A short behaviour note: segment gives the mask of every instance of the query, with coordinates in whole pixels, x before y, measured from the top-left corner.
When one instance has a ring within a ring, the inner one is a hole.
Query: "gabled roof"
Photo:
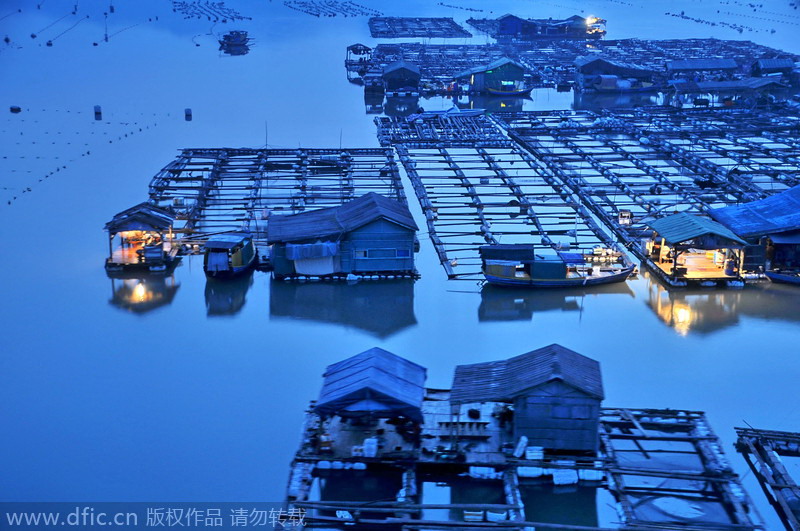
[[[165,230],[172,226],[174,219],[173,215],[169,211],[146,202],[142,202],[115,215],[112,220],[106,223],[105,230],[112,234],[129,230]]]
[[[765,199],[739,205],[716,209],[712,209],[708,212],[710,216],[740,236],[746,238],[799,230],[800,226],[800,186],[796,186],[790,189]]]
[[[413,231],[418,229],[407,206],[395,200],[371,192],[337,207],[332,207],[285,216],[271,216],[268,221],[267,234],[269,243],[291,242],[327,238],[335,238],[379,219],[384,219]]]
[[[755,64],[762,70],[793,68],[794,66],[794,60],[790,58],[775,58],[773,59],[761,59],[757,60]]]
[[[418,76],[420,75],[420,70],[418,66],[412,63],[402,60],[398,60],[386,66],[383,70],[383,75],[394,72],[402,70],[406,70],[411,72]]]
[[[383,416],[405,416],[422,422],[421,408],[424,395],[424,385],[427,372],[425,368],[401,357],[379,348],[373,348],[348,359],[328,366],[324,375],[324,381],[320,396],[314,411],[322,416],[372,414]]]
[[[453,77],[458,78],[466,77],[476,73],[484,72],[495,69],[508,64],[512,64],[523,70],[525,70],[524,66],[508,57],[501,57],[485,65],[474,67],[461,72]]]
[[[604,397],[600,367],[598,362],[557,344],[553,344],[506,360],[456,366],[450,401],[454,403],[508,401],[525,394],[534,388],[556,379],[601,401]]]
[[[632,63],[625,62],[608,58],[602,55],[587,55],[575,59],[575,65],[579,68],[595,62],[601,61],[607,64],[621,69],[641,71],[644,72],[654,72],[652,69]]]
[[[743,245],[747,244],[745,242],[725,226],[711,219],[689,214],[685,211],[647,223],[649,227],[655,231],[670,245],[674,245],[705,236],[716,236]]]
[[[667,69],[671,71],[688,71],[735,70],[739,67],[737,63],[734,59],[714,58],[695,58],[691,59],[684,59],[667,61]]]

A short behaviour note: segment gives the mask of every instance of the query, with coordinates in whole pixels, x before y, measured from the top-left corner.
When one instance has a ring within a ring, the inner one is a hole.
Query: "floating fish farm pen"
[[[659,278],[675,288],[691,284],[740,286],[743,279],[759,277],[758,271],[746,269],[742,256],[726,256],[736,260],[736,272],[721,279],[716,273],[705,277],[701,274],[683,275],[681,271],[663,267],[652,259],[655,255],[652,243],[653,223],[662,218],[681,212],[703,217],[712,209],[763,199],[797,185],[800,181],[800,170],[796,162],[800,146],[798,112],[792,107],[781,106],[765,110],[681,110],[659,107],[599,114],[567,111],[496,114],[496,119],[514,140],[545,166],[556,182],[571,191],[603,224],[614,232],[622,244],[653,270]],[[708,256],[720,267],[719,256]]]
[[[666,90],[669,81],[736,82],[731,88],[765,88],[758,85],[780,81],[782,85],[796,85],[799,78],[795,69],[786,70],[786,64],[800,60],[798,56],[747,41],[703,39],[647,40],[633,39],[609,41],[599,40],[566,39],[562,38],[476,45],[405,43],[379,44],[368,54],[353,55],[353,50],[348,47],[348,58],[345,62],[349,79],[356,81],[370,71],[379,72],[389,64],[403,60],[419,66],[423,92],[431,94],[448,94],[458,89],[452,84],[459,73],[508,57],[525,67],[526,84],[531,88],[539,88],[570,84],[581,78],[578,60],[585,61],[598,57],[610,64],[636,66],[632,71],[643,71],[657,89]],[[764,63],[763,69],[756,66],[765,58],[780,57],[782,62],[775,64],[773,73],[768,67],[773,63]],[[597,74],[614,75],[613,67],[608,72],[598,71]],[[719,90],[721,87],[707,86],[703,90]],[[632,69],[625,66],[623,73]]]
[[[755,509],[728,462],[703,413],[684,410],[606,408],[599,363],[559,345],[551,345],[509,359],[456,367],[451,390],[425,388],[426,368],[377,347],[327,367],[319,400],[311,402],[303,427],[302,443],[292,462],[287,494],[288,508],[306,511],[305,524],[311,527],[374,529],[479,529],[483,528],[577,530],[746,530],[763,529]],[[618,513],[600,524],[597,509],[598,499],[614,506]],[[428,501],[442,486],[450,489],[450,501]],[[569,505],[573,511],[548,511],[548,504]],[[334,488],[351,484],[351,489]]]
[[[471,38],[472,34],[460,26],[451,18],[390,17],[373,17],[368,20],[372,38],[404,38],[408,37],[431,38]]]
[[[237,232],[248,233],[265,251],[269,217],[337,206],[372,192],[402,204],[407,205],[393,151],[388,149],[293,149],[197,148],[182,150],[181,154],[155,175],[149,186],[149,200],[133,209],[157,211],[159,223],[155,229],[169,234],[170,252],[193,252],[215,235]],[[117,233],[126,228],[120,225],[123,219],[132,219],[130,209],[117,215],[108,226],[110,232]],[[148,213],[134,213],[135,216],[155,216]]]
[[[790,474],[781,458],[800,458],[800,433],[764,430],[751,428],[736,428],[738,439],[735,447],[744,457],[770,503],[776,511],[785,527],[789,531],[800,531],[800,487]]]
[[[382,118],[376,120],[380,141],[386,145],[394,145],[423,210],[432,243],[449,278],[478,279],[481,274],[478,250],[482,245],[504,243],[523,243],[560,251],[580,253],[599,263],[615,261],[624,254],[609,232],[605,231],[571,191],[556,181],[541,162],[516,145],[480,113],[452,112],[417,115],[413,120]]]

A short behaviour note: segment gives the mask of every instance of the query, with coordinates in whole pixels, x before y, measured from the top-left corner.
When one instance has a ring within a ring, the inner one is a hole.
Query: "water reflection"
[[[609,294],[621,294],[635,297],[628,283],[616,283],[589,289],[542,290],[518,289],[485,285],[481,291],[481,301],[478,312],[479,321],[530,321],[534,314],[553,311],[582,311],[584,299],[588,296],[593,297]]]
[[[232,316],[238,314],[245,305],[247,292],[253,283],[253,271],[248,272],[250,273],[230,279],[222,280],[207,278],[205,289],[205,299],[208,316]]]
[[[627,108],[652,105],[665,103],[663,95],[655,92],[605,93],[574,91],[574,99],[573,108],[577,110],[582,110],[601,111],[611,108]]]
[[[272,281],[270,296],[270,318],[289,318],[332,323],[360,329],[381,338],[390,336],[417,323],[414,311],[414,282],[410,280],[387,280],[381,281],[360,282],[354,285],[341,282],[290,282]]]
[[[522,112],[526,102],[532,101],[529,96],[511,96],[473,95],[459,97],[454,103],[461,109],[485,109],[490,112]]]
[[[393,96],[387,97],[383,107],[385,115],[390,116],[405,117],[420,111],[419,96],[414,97],[410,96],[405,97]]]
[[[800,321],[800,314],[795,310],[798,291],[795,287],[770,284],[748,287],[742,290],[677,290],[669,291],[656,281],[651,281],[648,294],[648,305],[664,323],[673,328],[682,336],[691,333],[710,334],[739,324],[741,315],[770,320],[781,320],[791,322]]]
[[[557,486],[550,484],[533,484],[527,485],[523,483],[520,487],[521,496],[525,510],[526,520],[530,521],[575,526],[598,527],[597,501],[597,488],[583,485],[567,485]],[[537,527],[537,529],[547,530],[549,527]]]
[[[112,296],[109,302],[113,305],[128,311],[140,314],[147,313],[161,307],[171,304],[180,285],[172,274],[168,276],[162,275],[151,275],[138,278],[111,278]]]

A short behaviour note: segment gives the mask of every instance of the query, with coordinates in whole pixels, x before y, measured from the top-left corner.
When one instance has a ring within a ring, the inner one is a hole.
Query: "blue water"
[[[744,422],[769,429],[800,430],[800,413],[794,395],[798,379],[798,290],[776,285],[735,292],[697,292],[669,297],[645,275],[623,289],[593,294],[482,293],[474,282],[448,282],[424,233],[417,263],[423,278],[412,286],[353,290],[272,290],[269,276],[257,273],[243,298],[242,290],[211,301],[228,307],[232,315],[209,315],[202,263],[190,257],[175,272],[172,302],[141,314],[112,304],[114,287],[102,268],[107,249],[103,225],[113,214],[145,199],[149,179],[183,147],[205,146],[294,147],[377,146],[371,117],[365,114],[362,88],[347,83],[343,63],[346,46],[358,41],[371,45],[365,18],[316,19],[286,8],[281,2],[239,1],[227,3],[254,20],[222,25],[180,18],[166,1],[118,2],[108,20],[110,40],[103,43],[105,2],[79,2],[78,12],[45,29],[72,10],[75,1],[5,2],[0,7],[0,35],[8,35],[12,44],[0,44],[0,174],[0,255],[4,303],[0,307],[1,501],[249,501],[282,499],[305,406],[316,397],[325,365],[377,345],[429,367],[429,386],[449,387],[454,365],[503,358],[557,342],[601,361],[609,406],[705,409],[736,470],[746,475],[746,464],[733,450],[733,427]],[[667,8],[648,2],[508,1],[491,2],[492,17],[508,11],[532,17],[568,16],[581,10],[608,18],[609,38],[664,38],[695,37],[746,38],[799,53],[795,24],[799,11],[778,0],[755,12],[743,2],[673,0],[668,10],[702,18],[730,19],[716,10],[779,20],[740,19],[760,31],[739,32],[663,15]],[[388,14],[470,16],[419,0],[397,3],[363,0]],[[238,57],[220,55],[216,34],[243,28],[256,40],[250,54]],[[770,523],[776,520],[750,474],[745,485]],[[329,308],[347,308],[350,296],[373,302],[368,312],[320,311]],[[548,94],[535,95],[534,106],[548,106]],[[102,105],[103,121],[93,121],[93,105]],[[489,3],[463,1],[459,4],[479,8]],[[186,107],[192,108],[194,120],[182,120]],[[18,115],[6,111],[11,104],[24,108]],[[409,188],[414,214],[421,215]],[[91,17],[70,29],[85,14]]]

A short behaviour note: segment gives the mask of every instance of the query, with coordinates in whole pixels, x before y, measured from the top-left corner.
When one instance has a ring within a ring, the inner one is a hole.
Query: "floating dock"
[[[736,428],[738,439],[736,445],[737,449],[744,457],[770,503],[776,511],[788,531],[800,531],[800,487],[788,471],[781,458],[800,458],[800,433],[764,430],[749,428]]]
[[[393,151],[386,149],[291,149],[193,148],[182,150],[180,155],[161,170],[152,180],[149,187],[150,204],[170,208],[177,217],[173,230],[180,244],[203,244],[211,235],[233,231],[245,231],[251,233],[256,241],[265,241],[268,217],[273,214],[292,214],[327,207],[337,206],[369,192],[374,192],[407,205]]]
[[[728,274],[708,270],[679,279],[660,262],[656,263],[643,243],[654,234],[650,224],[677,211],[701,216],[710,209],[763,199],[800,184],[800,113],[796,107],[782,105],[771,108],[718,110],[680,110],[668,107],[653,107],[615,112],[561,111],[498,113],[489,118],[476,112],[425,113],[404,118],[377,118],[378,136],[384,146],[394,146],[418,197],[437,253],[450,278],[475,278],[478,245],[499,243],[528,243],[562,249],[622,248],[646,263],[668,286],[681,287],[690,284],[741,285],[742,278],[760,278],[757,270]]]
[[[679,65],[683,60],[713,57],[723,58],[736,64],[725,78],[746,78],[753,74],[754,65],[764,57],[780,57],[793,61],[800,61],[798,56],[747,41],[707,39],[642,40],[638,39],[616,40],[593,40],[587,45],[587,40],[561,39],[549,39],[520,42],[484,44],[465,44],[383,43],[376,46],[370,56],[357,63],[347,62],[348,76],[364,75],[369,71],[380,72],[385,66],[401,60],[417,65],[422,75],[421,84],[427,94],[447,94],[453,91],[451,84],[458,73],[508,57],[526,68],[526,84],[533,89],[573,83],[577,77],[576,59],[584,57],[597,57],[622,65],[632,66],[653,72],[657,87],[665,87],[668,80],[689,75],[693,78],[701,72],[704,79],[718,79],[713,76],[705,76],[708,72],[698,63],[693,70]]]
[[[602,383],[597,362],[558,345],[552,345],[506,360],[457,366],[451,390],[424,388],[425,368],[376,347],[328,367],[319,400],[311,403],[303,425],[301,445],[293,460],[287,492],[288,509],[303,510],[308,527],[375,529],[481,529],[486,528],[601,531],[608,529],[709,531],[763,529],[759,517],[703,413],[689,410],[604,408]],[[615,508],[617,516],[605,516],[606,524],[601,527],[596,506],[601,500]],[[427,492],[443,486],[449,489],[449,502]],[[571,511],[547,511],[550,502]]]
[[[460,26],[451,18],[391,17],[373,17],[368,20],[372,38],[404,38],[408,37],[431,38],[471,38],[472,34]]]

